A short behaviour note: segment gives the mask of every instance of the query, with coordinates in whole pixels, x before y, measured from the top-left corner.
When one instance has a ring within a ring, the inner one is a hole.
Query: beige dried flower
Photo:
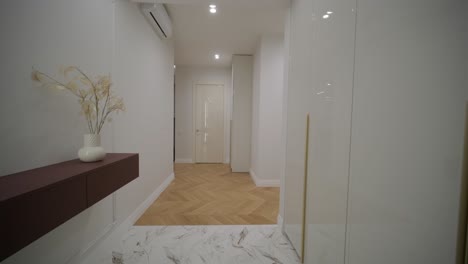
[[[98,76],[93,79],[87,75],[76,66],[70,66],[66,67],[61,67],[59,71],[66,81],[62,82],[42,72],[32,69],[31,79],[36,82],[40,83],[44,86],[62,90],[67,90],[79,98],[78,101],[81,107],[80,114],[84,116],[87,122],[88,127],[91,133],[99,134],[106,121],[111,122],[110,114],[125,111],[125,106],[122,98],[116,96],[111,92],[112,82],[110,76]]]
[[[39,72],[35,70],[33,70],[31,74],[31,79],[34,81],[39,82],[41,81]]]

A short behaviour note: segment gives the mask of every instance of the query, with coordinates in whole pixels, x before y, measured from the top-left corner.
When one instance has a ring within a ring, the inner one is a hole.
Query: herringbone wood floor
[[[231,173],[229,165],[219,164],[176,164],[174,168],[175,174],[175,179],[170,185],[139,219],[135,225],[238,225],[261,224],[275,224],[278,213],[279,201],[279,188],[260,188],[255,185],[248,173]]]

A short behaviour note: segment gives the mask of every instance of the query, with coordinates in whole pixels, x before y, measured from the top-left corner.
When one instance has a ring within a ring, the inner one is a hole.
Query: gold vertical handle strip
[[[465,109],[465,127],[464,144],[464,148],[462,170],[461,187],[460,198],[458,227],[457,242],[457,247],[456,264],[468,264],[467,250],[468,252],[468,245],[467,241],[468,229],[467,225],[468,223],[468,102]]]
[[[309,145],[309,138],[310,120],[310,116],[311,115],[307,114],[306,121],[306,132],[305,151],[304,172],[304,178],[303,199],[303,209],[302,230],[302,238],[301,259],[303,264],[304,264],[305,258],[305,253],[306,231],[306,219],[307,197],[307,185],[308,167]]]

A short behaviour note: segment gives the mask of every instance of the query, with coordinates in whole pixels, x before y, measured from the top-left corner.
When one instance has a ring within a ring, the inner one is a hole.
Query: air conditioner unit
[[[141,4],[140,8],[146,18],[158,35],[163,39],[169,39],[172,35],[172,23],[165,7],[164,4]]]

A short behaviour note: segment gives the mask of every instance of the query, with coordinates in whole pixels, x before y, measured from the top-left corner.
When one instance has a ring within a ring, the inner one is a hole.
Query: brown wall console
[[[6,176],[0,177],[0,237],[2,241],[0,249],[0,262],[91,206],[133,180],[139,176],[139,154],[108,154],[103,161],[92,163],[83,163],[78,160],[73,160]]]

